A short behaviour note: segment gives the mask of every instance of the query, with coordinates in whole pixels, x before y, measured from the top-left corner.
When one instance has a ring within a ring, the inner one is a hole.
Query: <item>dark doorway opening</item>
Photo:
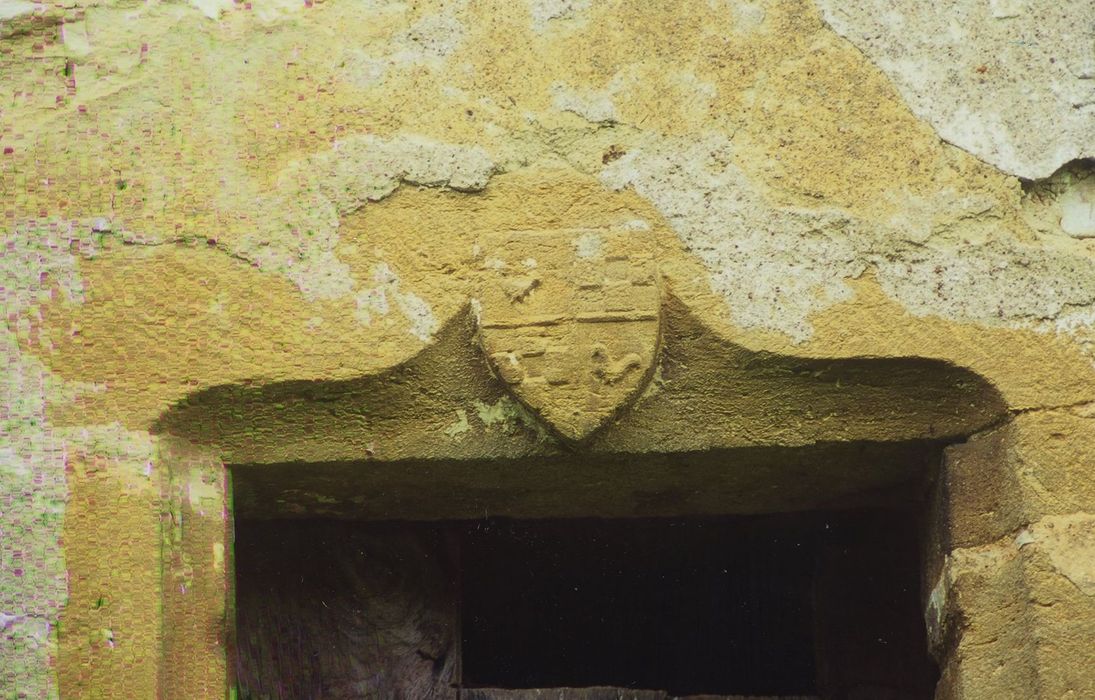
[[[713,696],[923,699],[932,697],[937,673],[928,653],[919,606],[919,537],[913,510],[886,509],[747,516],[659,519],[486,520],[415,523],[320,520],[241,520],[237,522],[238,673],[241,697],[439,697],[496,698],[539,697],[524,689],[605,687],[661,691],[650,697]],[[590,691],[561,697],[616,697]]]
[[[814,658],[811,586],[817,540],[800,523],[764,518],[705,518],[661,520],[508,521],[467,530],[462,551],[463,685],[479,687],[530,688],[607,686],[664,690],[671,694],[809,695],[817,690]]]

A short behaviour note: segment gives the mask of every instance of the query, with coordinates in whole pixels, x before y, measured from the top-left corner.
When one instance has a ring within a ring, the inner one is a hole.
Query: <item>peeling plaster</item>
[[[395,38],[396,45],[403,45],[404,49],[395,53],[393,57],[397,64],[414,64],[419,61],[433,59],[442,59],[453,53],[461,44],[466,31],[463,25],[450,13],[425,17],[417,22],[405,32]]]
[[[410,324],[409,332],[421,341],[426,342],[431,339],[439,324],[429,304],[416,294],[402,290],[400,279],[387,263],[379,263],[374,268],[373,278],[375,286],[360,288],[355,297],[357,307],[356,314],[358,321],[365,325],[371,325],[374,314],[385,316],[391,311],[392,301]]]
[[[572,112],[592,123],[608,123],[617,121],[616,109],[612,97],[614,92],[611,88],[601,91],[579,91],[559,83],[552,87],[553,104],[554,108],[560,111]]]
[[[7,20],[34,13],[40,6],[30,2],[26,2],[22,0],[0,0],[0,21]]]
[[[202,14],[211,19],[218,19],[223,12],[232,9],[235,3],[231,0],[189,0],[191,5],[198,9]]]
[[[385,140],[371,135],[357,135],[338,141],[330,149],[290,163],[278,176],[275,193],[254,193],[258,205],[253,216],[260,228],[231,245],[231,252],[265,270],[288,276],[309,300],[339,298],[351,293],[356,285],[348,266],[335,256],[340,219],[369,202],[379,201],[394,192],[402,183],[472,192],[483,189],[497,168],[482,148],[447,144],[416,136],[403,136]],[[407,297],[407,313],[425,320],[420,304]],[[221,205],[232,210],[239,204],[234,200]]]
[[[0,628],[12,633],[16,646],[0,646],[0,683],[48,696],[56,691],[49,667],[57,612],[64,602],[62,553],[55,542],[65,505],[64,458],[77,449],[110,456],[140,485],[153,477],[149,437],[114,425],[58,431],[46,423],[46,407],[106,386],[63,383],[27,352],[38,307],[60,293],[78,304],[84,295],[77,260],[96,255],[107,238],[141,246],[183,243],[155,207],[174,197],[216,202],[213,219],[246,221],[209,249],[290,279],[308,300],[352,298],[365,325],[398,311],[414,338],[427,342],[436,328],[434,291],[411,266],[376,265],[370,280],[358,280],[335,253],[342,217],[409,184],[465,192],[481,191],[501,168],[556,166],[561,158],[599,168],[607,143],[627,153],[600,174],[611,189],[633,188],[664,215],[687,249],[702,262],[737,323],[806,340],[812,332],[810,315],[851,297],[846,280],[873,268],[885,292],[916,315],[1067,333],[1095,326],[1095,262],[1080,251],[1090,233],[1089,188],[1070,179],[1052,199],[1027,207],[1036,237],[1020,240],[1004,229],[992,198],[945,189],[926,197],[905,192],[896,174],[889,222],[874,222],[835,207],[795,207],[771,204],[763,187],[734,166],[733,134],[681,129],[684,138],[664,137],[665,125],[642,124],[643,109],[672,103],[704,125],[719,129],[724,106],[710,100],[737,95],[747,104],[768,69],[759,69],[753,87],[742,87],[698,61],[700,76],[674,63],[703,44],[685,35],[653,79],[645,60],[628,64],[609,79],[575,73],[562,61],[528,77],[536,98],[494,92],[471,73],[481,29],[476,19],[460,21],[464,3],[447,3],[440,14],[413,15],[403,3],[365,3],[366,15],[389,11],[407,19],[385,36],[335,46],[330,85],[391,92],[339,96],[348,112],[380,96],[399,106],[378,114],[377,134],[341,137],[326,150],[297,158],[282,169],[273,185],[231,164],[254,154],[201,140],[235,120],[259,119],[288,106],[292,90],[257,91],[263,110],[212,113],[219,86],[194,80],[196,112],[180,111],[180,121],[208,116],[211,127],[184,135],[217,152],[224,193],[181,179],[170,164],[149,187],[155,196],[129,220],[114,211],[76,221],[19,224],[4,241],[0,294],[8,324],[0,327],[1,387],[7,413],[0,417],[0,492],[24,495],[26,503],[4,512],[2,538],[46,555],[11,586],[9,562],[0,567]],[[1015,0],[962,1],[940,11],[910,2],[820,1],[828,20],[894,82],[912,110],[946,139],[1008,171],[1032,177],[1091,149],[1095,41],[1080,35],[1094,23],[1069,19],[1094,7],[1084,0],[1047,5],[1045,27],[1033,26],[1032,3]],[[80,97],[114,146],[131,147],[144,119],[169,121],[171,83],[145,71],[142,43],[151,43],[153,56],[171,40],[184,58],[212,37],[228,45],[229,34],[279,19],[308,39],[331,34],[329,25],[307,26],[336,2],[306,15],[302,0],[256,1],[254,13],[224,12],[232,3],[194,0],[147,9],[96,7],[85,20],[66,21],[49,60],[92,56],[80,69]],[[1044,551],[1057,571],[1088,593],[1092,574],[1076,564],[1090,561],[1090,514],[1036,522],[1007,545]],[[444,432],[457,440],[477,422],[485,430],[545,430],[525,406],[507,397],[459,411]],[[540,42],[577,33],[591,21],[588,0],[528,0],[528,16]],[[708,1],[731,20],[723,35],[741,43],[785,17],[774,4]],[[75,107],[42,106],[14,104],[4,116],[29,142],[77,119]],[[955,553],[928,601],[939,622],[947,601],[946,576],[998,566],[1012,549]],[[85,151],[62,138],[59,146],[42,146],[41,170],[78,170]],[[22,17],[44,6],[0,0],[0,18]],[[758,60],[788,44],[746,45]],[[293,43],[260,28],[274,53]],[[187,484],[191,498],[210,498],[209,483]],[[399,111],[408,95],[425,98],[421,109]],[[66,20],[84,11],[79,2],[64,12]],[[227,54],[235,68],[249,54]],[[517,114],[535,114],[540,123],[519,121]],[[662,381],[658,374],[646,391],[653,395]],[[103,640],[113,643],[114,631],[101,629]],[[658,102],[641,90],[656,87]]]
[[[1009,173],[1029,179],[1045,178],[1071,159],[1095,156],[1095,3],[1085,0],[1027,3],[1016,0],[960,0],[939,5],[912,0],[816,0],[827,24],[857,47],[892,80],[914,113],[933,127],[943,139]]]
[[[835,210],[812,211],[770,208],[755,192],[744,175],[733,163],[733,150],[728,138],[714,133],[697,139],[655,139],[633,149],[601,171],[601,180],[614,191],[631,186],[659,210],[683,241],[687,250],[700,259],[710,273],[711,289],[725,297],[735,321],[743,327],[780,331],[801,342],[813,332],[807,318],[816,309],[850,298],[851,292],[843,280],[859,276],[867,267],[853,241],[842,235],[855,224],[847,215]]]
[[[7,495],[0,527],[0,609],[7,632],[0,644],[0,687],[21,689],[29,697],[57,697],[52,660],[56,653],[56,624],[68,596],[67,576],[61,540],[68,494],[65,465],[75,452],[104,456],[128,474],[134,487],[152,479],[153,439],[146,433],[127,431],[118,424],[59,429],[50,424],[45,413],[50,404],[70,403],[85,394],[104,391],[105,385],[63,381],[20,346],[29,338],[27,322],[58,290],[72,303],[84,302],[84,284],[77,271],[78,256],[96,256],[103,231],[96,232],[92,221],[72,222],[44,221],[19,225],[0,242],[3,263],[0,267],[0,306],[9,322],[0,325],[0,443],[0,494]]]
[[[65,474],[66,446],[47,423],[46,409],[49,399],[62,393],[60,383],[37,358],[22,352],[20,338],[25,329],[11,327],[11,318],[25,319],[50,298],[55,285],[73,301],[83,300],[83,286],[65,235],[71,230],[67,225],[54,224],[20,227],[5,236],[0,247],[0,304],[7,322],[0,324],[0,437],[0,493],[5,497],[0,532],[0,611],[4,616],[5,633],[0,640],[0,688],[20,688],[29,697],[56,697],[57,689],[50,659],[56,655],[56,623],[68,597],[64,553],[60,544],[68,491]]]
[[[595,232],[586,232],[574,240],[574,244],[577,256],[583,259],[588,259],[595,258],[600,256],[603,243],[602,238]]]
[[[572,20],[581,17],[589,8],[592,0],[528,0],[531,25],[534,31],[541,34],[547,31],[553,22],[557,20]]]
[[[1062,234],[1079,239],[1095,237],[1095,164],[1091,161],[1079,161],[1066,166],[1047,179],[1031,182],[1024,184],[1023,210],[1026,221],[1033,229],[1049,234]]]
[[[912,209],[895,216],[888,225],[870,222],[834,207],[805,208],[770,205],[733,161],[735,151],[729,138],[713,134],[698,138],[648,139],[602,170],[601,179],[611,189],[631,187],[659,210],[687,248],[709,271],[712,290],[725,298],[734,321],[742,327],[781,332],[800,343],[814,333],[808,316],[852,297],[846,282],[873,268],[884,291],[917,316],[933,315],[965,322],[1067,333],[1090,327],[1095,319],[1095,257],[1023,243],[1000,234],[991,215],[992,201],[974,196],[957,198],[943,190],[932,200],[911,200]],[[934,223],[966,221],[963,238],[955,239]],[[983,241],[968,239],[982,227]]]
[[[765,20],[766,12],[763,2],[750,2],[739,0],[709,0],[709,4],[715,6],[720,3],[724,4],[733,17],[735,31],[742,33],[752,32],[758,30]]]

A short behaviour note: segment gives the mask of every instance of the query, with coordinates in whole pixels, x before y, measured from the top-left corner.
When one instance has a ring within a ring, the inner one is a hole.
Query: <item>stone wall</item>
[[[216,395],[272,398],[235,425],[238,440],[257,448],[276,444],[281,387],[361,385],[380,407],[401,366],[451,363],[463,320],[492,316],[492,279],[508,270],[516,304],[565,259],[610,264],[614,245],[653,256],[661,298],[701,331],[680,331],[701,365],[796,357],[824,380],[825,363],[915,359],[985,382],[983,412],[955,429],[939,481],[925,592],[926,622],[944,669],[940,697],[1095,697],[1095,496],[1095,5],[1085,0],[927,3],[883,1],[331,0],[0,2],[0,611],[0,695],[7,697],[150,697],[164,687],[185,697],[222,695],[226,640],[211,632],[226,615],[224,589],[231,565],[223,447],[176,420],[197,397]],[[417,444],[451,457],[548,454],[555,437],[531,395],[495,388],[446,405],[468,374],[421,380],[423,400],[445,408],[445,422],[376,423],[350,407],[300,439],[380,460],[406,457]],[[754,405],[743,399],[717,428],[695,427],[700,437],[737,426],[736,442],[802,447],[828,429],[806,399],[829,395],[802,384],[769,395]],[[582,430],[597,428],[638,395],[656,428],[659,390],[703,404],[659,373],[653,345],[632,386]],[[863,432],[833,440],[898,440],[899,429],[862,418]],[[552,232],[551,243],[513,251],[498,243],[526,232]],[[659,446],[605,437],[611,449],[655,450]]]

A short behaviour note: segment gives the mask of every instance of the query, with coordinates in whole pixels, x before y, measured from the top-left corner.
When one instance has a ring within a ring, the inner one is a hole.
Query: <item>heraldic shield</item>
[[[660,294],[653,236],[648,232],[620,228],[506,232],[483,238],[485,284],[480,297],[480,342],[495,372],[509,387],[514,395],[569,441],[580,441],[590,436],[639,393],[651,375],[660,342]]]

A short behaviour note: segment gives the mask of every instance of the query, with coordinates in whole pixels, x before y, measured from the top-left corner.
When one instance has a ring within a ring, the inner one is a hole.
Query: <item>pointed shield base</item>
[[[588,438],[640,392],[650,376],[659,347],[660,295],[653,238],[648,232],[622,229],[570,229],[564,230],[507,232],[483,238],[485,283],[481,291],[480,341],[497,375],[506,382],[513,394],[567,440],[576,442]]]

